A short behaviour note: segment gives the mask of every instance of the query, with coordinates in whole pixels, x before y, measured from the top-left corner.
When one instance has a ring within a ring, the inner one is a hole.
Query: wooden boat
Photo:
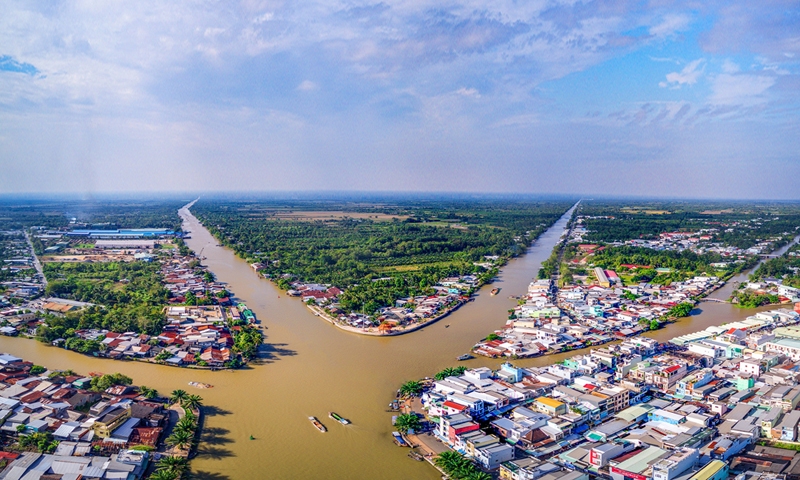
[[[347,425],[351,423],[348,419],[342,417],[336,413],[334,412],[329,412],[329,418],[333,419],[344,425]]]
[[[187,383],[189,384],[188,385],[198,388],[206,389],[209,388],[213,388],[213,385],[205,383],[191,381]]]
[[[408,455],[409,457],[416,461],[420,461],[420,462],[424,460],[424,457],[417,452],[412,450],[408,452]]]
[[[408,446],[408,445],[405,441],[402,436],[399,432],[394,431],[392,434],[395,443],[399,446],[404,447]]]
[[[445,328],[449,328],[450,326],[450,324],[446,324],[445,327]]]
[[[499,288],[495,288],[491,290],[490,295],[494,296],[498,294],[500,290]]]
[[[312,416],[308,417],[311,422],[314,426],[316,428],[321,432],[327,432],[327,429],[316,417]]]
[[[458,362],[459,361],[462,361],[474,358],[475,357],[470,354],[464,354],[457,357]]]

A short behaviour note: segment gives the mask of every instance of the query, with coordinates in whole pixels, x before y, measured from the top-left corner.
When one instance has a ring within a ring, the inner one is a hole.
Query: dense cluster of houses
[[[160,238],[172,232],[150,229],[132,230],[95,230],[39,232],[39,236],[52,243],[68,235],[67,248],[52,251],[52,260],[61,261],[62,255],[71,255],[87,249],[72,244],[93,242],[93,249],[109,249],[104,261],[120,260],[112,254],[118,252],[139,261],[156,261],[160,263],[164,288],[170,293],[169,305],[165,307],[165,325],[161,333],[153,336],[134,332],[119,333],[96,329],[75,330],[75,336],[83,340],[95,341],[101,346],[97,355],[118,359],[134,359],[163,362],[174,365],[194,365],[221,368],[235,356],[231,351],[236,330],[243,324],[252,324],[256,322],[253,312],[243,305],[233,306],[224,284],[216,281],[193,255],[181,255],[179,249],[162,245],[169,241]],[[34,336],[40,321],[37,311],[60,315],[92,304],[59,298],[39,298],[30,301],[21,306],[8,307],[0,311],[0,334]],[[23,236],[19,247],[26,255],[25,259],[32,268],[33,254]],[[76,256],[72,261],[97,261]],[[180,306],[190,301],[203,306]],[[66,339],[57,339],[54,344],[63,345]]]
[[[800,288],[793,287],[788,285],[784,285],[783,280],[769,277],[758,281],[752,281],[745,284],[745,289],[752,291],[757,294],[762,294],[775,295],[779,297],[779,301],[783,303],[795,303],[800,302]]]
[[[228,305],[230,301],[225,285],[206,275],[208,270],[194,266],[198,260],[193,256],[182,256],[175,249],[172,255],[160,256],[164,287],[170,292],[170,304],[178,304],[185,303],[189,294],[193,295],[199,302],[208,301],[215,304]]]
[[[702,228],[692,231],[666,232],[659,234],[657,238],[647,239],[634,239],[609,243],[613,246],[624,245],[649,248],[656,250],[689,251],[700,254],[707,253],[716,253],[731,260],[724,265],[719,266],[724,269],[729,262],[736,262],[743,261],[745,257],[769,252],[774,248],[775,242],[780,241],[782,237],[773,237],[758,241],[749,248],[741,248],[714,241],[715,235],[719,233],[730,233],[740,230],[752,230],[757,229],[770,219],[755,218],[747,220],[735,221],[724,223],[713,221],[706,222],[707,228]],[[590,232],[585,225],[585,220],[596,218],[614,218],[612,217],[600,217],[578,216],[576,220],[568,241],[572,243],[582,243]],[[599,245],[585,245],[589,247],[599,248]],[[790,233],[786,232],[784,236]]]
[[[142,477],[151,459],[148,451],[131,449],[137,446],[156,447],[169,420],[164,404],[143,398],[133,386],[114,386],[103,392],[90,391],[91,378],[72,374],[50,375],[46,372],[31,375],[32,364],[9,354],[0,354],[0,431],[13,443],[21,436],[35,434],[47,434],[58,443],[53,453],[3,451],[2,458],[7,465],[0,475],[0,479],[40,478],[137,479]]]
[[[15,308],[13,304],[20,300],[24,301],[41,293],[44,289],[44,280],[35,267],[34,254],[22,231],[15,230],[0,232],[0,268],[3,290],[0,294],[0,308],[6,309]]]
[[[473,347],[476,353],[491,357],[506,356],[525,357],[601,344],[613,340],[635,335],[659,325],[659,321],[667,315],[671,308],[684,303],[694,303],[694,298],[718,287],[722,282],[716,277],[698,276],[682,282],[674,282],[668,286],[644,283],[627,286],[607,280],[614,277],[597,271],[598,283],[586,286],[573,284],[557,289],[550,280],[538,280],[531,283],[526,294],[503,329],[496,331],[495,335]],[[605,280],[605,285],[598,284]]]
[[[360,313],[343,311],[338,302],[342,290],[334,286],[301,282],[297,281],[290,283],[291,288],[287,291],[288,295],[301,298],[303,302],[324,309],[324,313],[343,326],[366,330],[375,330],[386,333],[423,323],[453,310],[468,300],[470,294],[479,284],[478,276],[473,275],[444,278],[432,287],[436,294],[428,296],[421,296],[397,299],[394,306],[380,308],[375,316]],[[253,263],[252,268],[258,271],[263,265]],[[372,280],[375,281],[390,281],[391,277]]]
[[[501,479],[539,479],[542,475],[565,468],[576,478],[587,475],[618,480],[723,480],[732,475],[746,475],[742,479],[800,479],[800,459],[795,461],[793,451],[771,447],[800,440],[800,318],[797,312],[783,309],[759,314],[742,322],[683,337],[666,344],[638,336],[545,367],[519,368],[505,362],[498,371],[478,367],[429,384],[422,397],[425,413],[435,425],[434,434],[442,443],[469,457],[486,470],[499,471]],[[796,350],[787,351],[788,339]]]
[[[93,340],[103,344],[100,355],[112,358],[140,359],[147,361],[161,361],[175,366],[198,365],[216,368],[222,367],[231,360],[234,332],[241,327],[240,324],[255,322],[255,317],[245,305],[240,304],[236,306],[224,307],[218,305],[206,306],[170,306],[165,309],[167,322],[160,334],[153,336],[131,332],[119,333],[93,329],[74,331],[77,336],[85,340]]]

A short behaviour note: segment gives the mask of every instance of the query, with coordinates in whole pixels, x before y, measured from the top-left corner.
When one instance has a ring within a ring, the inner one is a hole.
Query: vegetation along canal
[[[192,232],[187,244],[206,259],[202,262],[252,309],[267,328],[261,363],[240,371],[208,372],[137,363],[95,359],[28,340],[0,336],[0,349],[43,365],[80,371],[121,372],[134,378],[134,383],[156,388],[163,394],[177,388],[189,389],[188,381],[212,383],[216,388],[201,391],[208,414],[199,455],[192,463],[195,478],[207,479],[276,478],[328,478],[436,479],[441,476],[426,463],[412,461],[391,440],[390,414],[385,411],[395,389],[406,380],[421,378],[451,365],[478,340],[505,323],[507,310],[516,304],[508,296],[522,294],[560,237],[572,213],[571,209],[533,244],[525,256],[510,261],[495,282],[481,289],[475,301],[453,313],[446,322],[438,322],[411,334],[390,338],[370,337],[344,332],[314,316],[299,300],[286,297],[268,281],[259,278],[246,262],[221,246],[184,208],[184,230]],[[717,324],[741,319],[753,313],[725,304],[702,303],[702,313],[653,333],[662,340]],[[516,362],[523,366],[547,364],[576,352]],[[334,411],[354,422],[346,427],[327,419],[328,411]],[[327,423],[328,433],[319,433],[307,419],[313,415]],[[468,366],[496,366],[501,361],[482,358],[464,362]],[[503,294],[491,297],[489,290],[501,286]],[[728,289],[713,294],[721,299]]]

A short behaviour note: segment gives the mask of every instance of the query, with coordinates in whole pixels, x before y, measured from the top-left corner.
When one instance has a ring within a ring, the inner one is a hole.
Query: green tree
[[[172,354],[166,350],[162,350],[154,357],[156,361],[162,361],[167,360],[167,359],[172,357]]]
[[[181,476],[174,472],[167,470],[157,470],[151,474],[148,478],[148,480],[178,480]]]
[[[156,473],[165,472],[161,475],[168,475],[163,478],[176,479],[183,477],[187,473],[189,468],[188,461],[186,458],[178,456],[165,456],[160,459],[156,466]],[[151,480],[154,478],[151,475]]]
[[[182,400],[181,404],[184,409],[191,411],[198,409],[202,406],[202,396],[192,394],[187,396]]]
[[[33,365],[30,369],[29,373],[32,375],[39,375],[43,373],[48,370],[44,367],[39,365]]]
[[[184,431],[174,431],[165,441],[168,445],[184,450],[188,449],[191,445],[193,440],[193,436],[191,433]]]
[[[460,376],[468,369],[464,366],[460,366],[456,367],[448,367],[434,375],[435,380],[442,380],[448,377],[453,376]]]
[[[115,373],[113,374],[107,374],[100,376],[92,377],[90,384],[90,391],[100,392],[117,385],[132,385],[132,379],[120,373]]]
[[[28,435],[22,436],[19,439],[19,443],[21,447],[26,449],[33,448],[41,453],[50,453],[55,450],[59,443],[58,441],[53,440],[52,434],[48,432],[43,433],[35,432]]]
[[[171,394],[169,399],[172,404],[181,403],[183,402],[188,395],[189,394],[185,391],[181,389],[175,389]]]
[[[416,396],[422,393],[423,387],[421,382],[412,380],[404,383],[400,388],[400,394],[405,397]]]
[[[155,398],[159,395],[158,394],[157,390],[148,387],[143,385],[139,389],[140,393],[144,398],[151,399]]]
[[[413,414],[403,414],[398,416],[395,422],[395,426],[399,432],[403,433],[407,433],[409,430],[418,431],[420,430],[422,426],[420,421],[417,415]]]
[[[180,431],[187,432],[193,434],[197,427],[194,417],[185,416],[180,420],[178,421],[174,428],[174,431]]]

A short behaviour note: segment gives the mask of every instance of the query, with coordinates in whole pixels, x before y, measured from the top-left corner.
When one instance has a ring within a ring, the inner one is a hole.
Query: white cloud
[[[269,21],[273,19],[274,17],[274,12],[267,12],[253,19],[253,24],[259,25]]]
[[[309,80],[304,80],[297,86],[297,90],[302,91],[312,91],[317,90],[320,88],[319,87],[316,83]]]
[[[666,75],[666,82],[660,82],[659,86],[663,88],[666,87],[679,88],[684,85],[694,85],[703,72],[705,59],[701,58],[691,62],[680,72],[673,72]]]
[[[666,37],[687,29],[691,20],[689,16],[680,14],[669,14],[664,16],[661,22],[648,30],[650,34],[656,37]]]
[[[726,59],[723,63],[722,67],[722,71],[729,74],[738,73],[741,69],[739,65],[731,61]]]
[[[462,96],[474,98],[479,98],[481,97],[480,92],[476,89],[472,88],[460,87],[455,93]]]
[[[717,75],[712,81],[712,88],[711,103],[719,105],[743,105],[747,106],[765,102],[767,99],[765,95],[766,91],[775,83],[775,78],[768,76],[745,74],[726,74]]]

